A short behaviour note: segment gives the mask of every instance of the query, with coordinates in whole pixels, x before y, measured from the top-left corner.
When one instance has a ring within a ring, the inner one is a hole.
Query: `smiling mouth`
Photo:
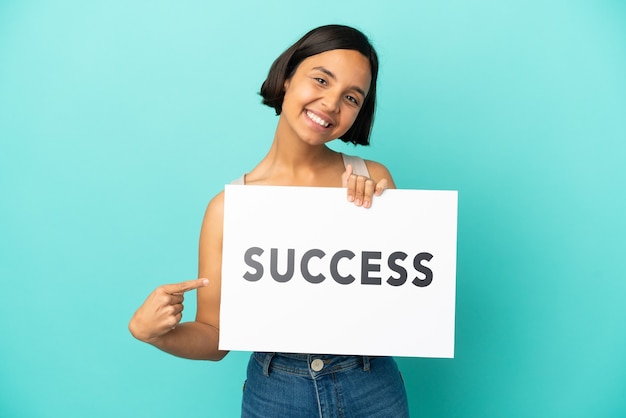
[[[330,123],[321,118],[312,112],[307,110],[306,113],[307,117],[312,121],[321,126],[326,128],[330,126]]]

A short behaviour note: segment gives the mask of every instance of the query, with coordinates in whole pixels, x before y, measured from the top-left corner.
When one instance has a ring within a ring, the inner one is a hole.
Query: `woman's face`
[[[358,51],[340,49],[327,51],[307,58],[300,63],[292,77],[284,82],[285,94],[282,107],[281,121],[302,140],[312,145],[324,144],[345,134],[355,121],[368,93],[371,81],[370,61]]]

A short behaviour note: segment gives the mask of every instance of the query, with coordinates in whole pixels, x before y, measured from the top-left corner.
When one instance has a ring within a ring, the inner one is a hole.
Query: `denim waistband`
[[[264,352],[253,352],[253,358],[262,365],[264,375],[269,377],[270,371],[274,370],[302,376],[319,376],[330,373],[335,373],[359,367],[362,367],[365,372],[370,371],[370,356],[339,355],[317,354],[286,353]],[[321,361],[323,365],[321,369],[317,370],[314,363],[316,360]]]

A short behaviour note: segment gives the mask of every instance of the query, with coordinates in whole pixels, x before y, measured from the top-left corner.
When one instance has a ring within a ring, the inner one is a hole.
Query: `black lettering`
[[[417,277],[411,282],[418,287],[425,287],[431,284],[433,277],[433,273],[431,269],[421,264],[422,260],[430,261],[433,257],[433,255],[429,253],[420,253],[415,256],[413,262],[414,268],[425,276],[423,280]]]
[[[311,249],[305,253],[302,257],[301,262],[301,272],[304,279],[311,283],[315,284],[323,282],[325,280],[325,276],[321,273],[315,276],[311,274],[308,268],[308,263],[311,258],[316,257],[321,259],[325,256],[325,252],[319,249]]]
[[[397,260],[406,260],[407,254],[403,252],[394,252],[389,256],[388,261],[388,265],[390,269],[399,275],[395,279],[392,275],[387,279],[387,283],[393,286],[399,286],[403,285],[406,281],[408,277],[407,270],[403,267],[401,265],[397,264]]]
[[[366,251],[362,252],[361,271],[361,284],[366,285],[381,285],[381,277],[370,277],[369,272],[380,272],[380,264],[371,264],[370,260],[381,260],[381,252],[371,252]]]
[[[287,270],[284,275],[278,272],[278,248],[271,248],[270,272],[274,280],[281,283],[288,282],[293,276],[294,271],[294,267],[295,249],[288,249],[287,262]]]
[[[246,264],[256,270],[254,273],[248,272],[244,273],[243,278],[248,281],[257,281],[262,278],[264,270],[263,265],[259,262],[252,259],[253,255],[259,256],[263,254],[264,250],[259,247],[252,247],[245,251],[244,260]]]
[[[355,277],[350,274],[344,277],[339,274],[338,269],[338,264],[340,259],[345,258],[352,259],[355,255],[352,251],[348,250],[340,250],[332,257],[330,267],[330,271],[333,278],[337,283],[346,285],[355,281]]]

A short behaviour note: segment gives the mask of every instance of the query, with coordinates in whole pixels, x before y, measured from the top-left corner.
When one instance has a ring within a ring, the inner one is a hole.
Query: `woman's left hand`
[[[356,206],[361,206],[365,208],[371,207],[374,194],[379,197],[387,187],[388,189],[388,180],[384,178],[377,182],[374,179],[359,175],[354,174],[352,166],[348,165],[342,176],[342,185],[347,188],[347,197],[349,202],[354,202]]]

